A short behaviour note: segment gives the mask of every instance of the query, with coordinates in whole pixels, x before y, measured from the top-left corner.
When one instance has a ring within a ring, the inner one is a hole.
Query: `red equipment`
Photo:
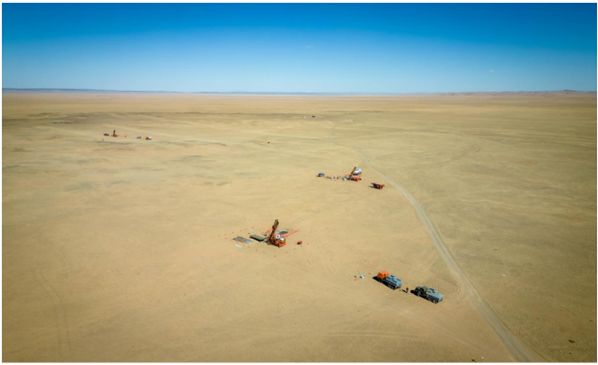
[[[286,239],[282,236],[281,235],[276,233],[276,229],[278,228],[279,222],[277,218],[272,226],[272,230],[267,240],[268,243],[276,246],[280,248],[286,245]]]
[[[377,278],[381,280],[383,280],[390,275],[387,271],[381,271],[383,272],[379,272],[376,277]]]

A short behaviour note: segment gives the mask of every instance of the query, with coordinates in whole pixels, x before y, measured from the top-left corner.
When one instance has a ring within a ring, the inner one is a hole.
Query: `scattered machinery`
[[[373,278],[377,281],[385,285],[394,290],[395,290],[401,287],[402,283],[400,279],[389,273],[385,271],[381,271]]]
[[[328,176],[323,172],[319,172],[316,177],[325,177],[329,179],[336,180],[340,180],[341,178],[344,182],[346,180],[353,181],[357,182],[362,180],[361,176],[360,176],[362,172],[362,169],[356,166],[354,166],[349,174],[342,176]]]
[[[411,292],[416,295],[430,301],[434,303],[437,303],[442,301],[444,297],[445,296],[438,291],[436,289],[424,286],[419,286],[412,290]]]
[[[286,241],[285,237],[280,234],[277,230],[279,223],[278,219],[275,219],[274,223],[272,227],[272,230],[267,239],[268,243],[278,247],[282,247],[286,245]]]

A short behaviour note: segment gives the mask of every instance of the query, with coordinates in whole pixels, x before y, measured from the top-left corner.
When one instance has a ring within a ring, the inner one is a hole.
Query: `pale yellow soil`
[[[468,361],[521,361],[508,340],[519,341],[522,347],[548,361],[596,361],[596,101],[595,94],[482,95],[371,97],[228,96],[133,94],[4,94],[3,105],[3,361]],[[436,305],[410,294],[390,290],[370,278],[379,270],[392,271],[410,288],[427,284],[445,293],[445,302]],[[232,237],[264,232],[277,217],[283,228],[297,229],[284,248],[233,242]],[[420,204],[461,273],[451,264],[398,186],[409,192]],[[356,164],[362,165],[364,181],[356,183],[314,177],[320,171],[333,175],[346,174]],[[500,337],[493,319],[498,319],[509,337]],[[387,185],[380,191],[367,187],[373,180]],[[480,298],[492,312],[490,316],[475,302]],[[116,128],[119,138],[102,136]],[[135,139],[137,135],[154,137],[151,141]],[[365,280],[353,278],[363,272]]]

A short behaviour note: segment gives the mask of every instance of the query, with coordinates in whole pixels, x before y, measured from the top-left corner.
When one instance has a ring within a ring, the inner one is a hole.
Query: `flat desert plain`
[[[575,93],[442,95],[375,97],[79,93],[8,93],[3,95],[3,361],[586,361],[596,361],[596,95]],[[439,289],[446,297],[439,305],[382,285],[371,278],[382,269],[401,277],[405,288],[426,285]],[[233,237],[265,232],[276,219],[292,232],[285,247],[235,242]],[[353,182],[315,177],[320,171],[333,176],[347,174],[355,164],[363,168],[363,181]],[[383,190],[369,188],[371,181],[386,184]],[[115,130],[119,137],[103,136]]]

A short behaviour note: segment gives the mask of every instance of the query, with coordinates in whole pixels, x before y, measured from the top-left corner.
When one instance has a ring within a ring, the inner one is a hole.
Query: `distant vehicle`
[[[373,182],[371,183],[373,188],[378,189],[380,190],[384,188],[385,185],[383,184],[381,184]]]
[[[383,284],[394,290],[400,288],[402,284],[400,279],[389,273],[385,271],[381,272],[379,272],[374,278],[374,279]]]
[[[433,288],[431,288],[424,286],[419,286],[412,290],[412,293],[418,296],[428,300],[434,303],[437,303],[443,301],[444,296],[440,292]]]

